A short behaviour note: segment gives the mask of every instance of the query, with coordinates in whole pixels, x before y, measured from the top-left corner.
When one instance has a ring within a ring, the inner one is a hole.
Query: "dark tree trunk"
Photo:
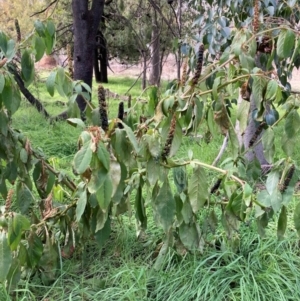
[[[151,44],[150,48],[151,54],[151,65],[149,81],[150,85],[155,85],[159,86],[160,82],[160,75],[161,77],[160,70],[160,35],[159,26],[157,18],[157,14],[155,10],[154,10],[152,18],[152,25]]]
[[[89,0],[72,0],[73,23],[74,35],[74,80],[82,80],[92,88],[92,83],[94,59],[94,53],[96,46],[96,37],[100,21],[102,17],[105,0],[93,0],[89,9]],[[86,102],[82,97],[77,97],[77,103],[82,114],[86,107]]]

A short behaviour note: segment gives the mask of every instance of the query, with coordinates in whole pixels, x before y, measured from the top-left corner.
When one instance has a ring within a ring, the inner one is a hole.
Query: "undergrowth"
[[[255,223],[242,227],[240,244],[234,254],[223,246],[216,248],[211,246],[206,248],[203,254],[188,254],[182,256],[170,250],[159,270],[154,268],[154,264],[160,243],[156,238],[162,236],[159,229],[155,228],[150,220],[146,233],[138,240],[135,235],[135,226],[125,217],[120,221],[114,221],[113,234],[103,249],[99,250],[94,242],[88,242],[83,250],[78,247],[77,253],[70,259],[61,259],[61,267],[57,274],[57,279],[53,284],[45,285],[38,273],[23,278],[20,285],[9,295],[2,286],[0,290],[0,300],[102,300],[160,300],[196,300],[200,301],[267,300],[300,300],[300,263],[298,239],[294,230],[287,231],[286,239],[279,242],[276,238],[275,226],[270,225],[266,237],[262,239],[256,234]],[[57,164],[56,168],[70,170],[70,163],[77,149],[77,141],[80,131],[63,121],[51,124],[24,100],[21,109],[14,115],[13,126],[23,132],[28,137],[35,148],[40,147],[48,157]],[[195,158],[211,164],[218,152],[218,146],[223,138],[219,137],[217,142],[206,144],[201,137],[190,136],[185,138],[180,150],[185,155],[192,149]],[[39,95],[49,112],[56,114],[65,109],[55,103],[59,97],[52,99],[38,85]],[[131,85],[132,79],[114,78],[107,87],[112,91],[121,94]],[[113,116],[117,110],[118,101],[111,101],[110,112]],[[134,88],[131,92],[136,99],[141,93],[139,88]],[[280,139],[282,128],[279,128],[276,139]],[[278,158],[283,150],[277,148]]]

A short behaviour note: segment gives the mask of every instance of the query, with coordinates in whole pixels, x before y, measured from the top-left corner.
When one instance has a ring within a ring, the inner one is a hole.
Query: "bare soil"
[[[108,71],[108,75],[135,77],[135,78],[141,76],[142,70],[142,64],[138,64],[134,65],[123,64],[116,60],[112,60],[109,62],[111,70]],[[176,64],[175,59],[173,55],[170,55],[166,58],[165,58],[163,66],[162,79],[169,81],[175,79],[177,73],[176,68]],[[35,65],[39,69],[54,69],[57,65],[62,63],[66,59],[61,57],[59,58],[54,58],[49,56],[45,56]],[[293,92],[300,92],[300,70],[294,69],[292,79],[290,80],[292,87]],[[149,72],[149,67],[147,71]]]

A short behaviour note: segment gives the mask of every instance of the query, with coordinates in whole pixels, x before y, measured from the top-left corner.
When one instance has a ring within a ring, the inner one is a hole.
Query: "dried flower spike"
[[[14,191],[13,189],[10,189],[8,192],[6,199],[5,206],[5,212],[9,212],[11,207],[12,201],[12,199]]]
[[[216,182],[211,189],[210,193],[213,194],[218,190],[222,182],[222,178],[219,178]]]
[[[282,194],[284,191],[285,193],[285,191],[289,185],[295,171],[295,165],[293,164],[290,168],[287,174],[281,189]]]
[[[263,121],[257,128],[254,134],[250,140],[249,143],[249,147],[252,147],[261,133],[263,129],[266,125],[265,121],[264,123]]]
[[[184,86],[186,84],[187,78],[187,71],[188,63],[188,59],[186,58],[183,64],[182,76],[181,81],[181,86]]]
[[[119,103],[118,112],[118,119],[122,121],[123,121],[124,115],[124,103],[122,102]],[[122,129],[123,127],[122,123],[118,122],[118,128]]]
[[[256,34],[258,33],[260,24],[259,19],[259,0],[254,0],[254,8],[253,25],[253,33]]]
[[[107,110],[107,106],[105,98],[105,91],[103,86],[99,84],[98,89],[98,99],[100,116],[102,129],[106,132],[108,129],[108,121]]]
[[[15,27],[17,35],[17,42],[20,43],[21,39],[21,32],[19,24],[18,19],[15,19]]]
[[[198,82],[199,79],[201,75],[203,63],[204,46],[205,45],[201,44],[198,51],[198,57],[197,62],[196,71],[192,80],[192,86],[195,86]]]
[[[170,128],[166,141],[162,154],[162,159],[165,160],[168,156],[170,152],[172,144],[173,139],[174,137],[176,125],[176,115],[174,114],[172,118]]]
[[[72,79],[74,78],[73,63],[72,48],[70,44],[68,44],[67,47],[67,54],[68,66],[68,70],[69,74]]]

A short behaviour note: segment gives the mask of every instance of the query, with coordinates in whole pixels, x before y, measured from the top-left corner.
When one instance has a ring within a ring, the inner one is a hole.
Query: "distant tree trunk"
[[[101,83],[106,83],[108,82],[107,71],[107,59],[108,61],[107,54],[107,46],[106,41],[101,31],[99,29],[96,39],[96,44],[94,60],[94,71],[96,80],[98,83],[103,82]]]
[[[147,55],[146,51],[142,51],[143,57],[143,66],[142,83],[142,90],[146,89],[147,85]]]
[[[178,34],[178,38],[181,39],[182,31],[182,0],[178,0],[177,17]],[[181,45],[179,45],[179,46],[176,58],[177,58],[177,78],[179,82],[181,79]]]
[[[152,29],[151,40],[150,53],[151,57],[150,66],[150,72],[149,81],[150,85],[155,85],[159,86],[160,82],[160,75],[161,77],[160,68],[160,34],[158,22],[157,17],[157,13],[154,9],[152,17]]]
[[[89,7],[89,1],[85,0],[72,0],[73,23],[74,35],[74,80],[82,80],[91,87],[92,83],[94,59],[94,54],[96,46],[96,37],[100,21],[102,17],[105,0],[93,0]],[[86,102],[82,97],[77,97],[77,103],[82,114],[86,107]]]

